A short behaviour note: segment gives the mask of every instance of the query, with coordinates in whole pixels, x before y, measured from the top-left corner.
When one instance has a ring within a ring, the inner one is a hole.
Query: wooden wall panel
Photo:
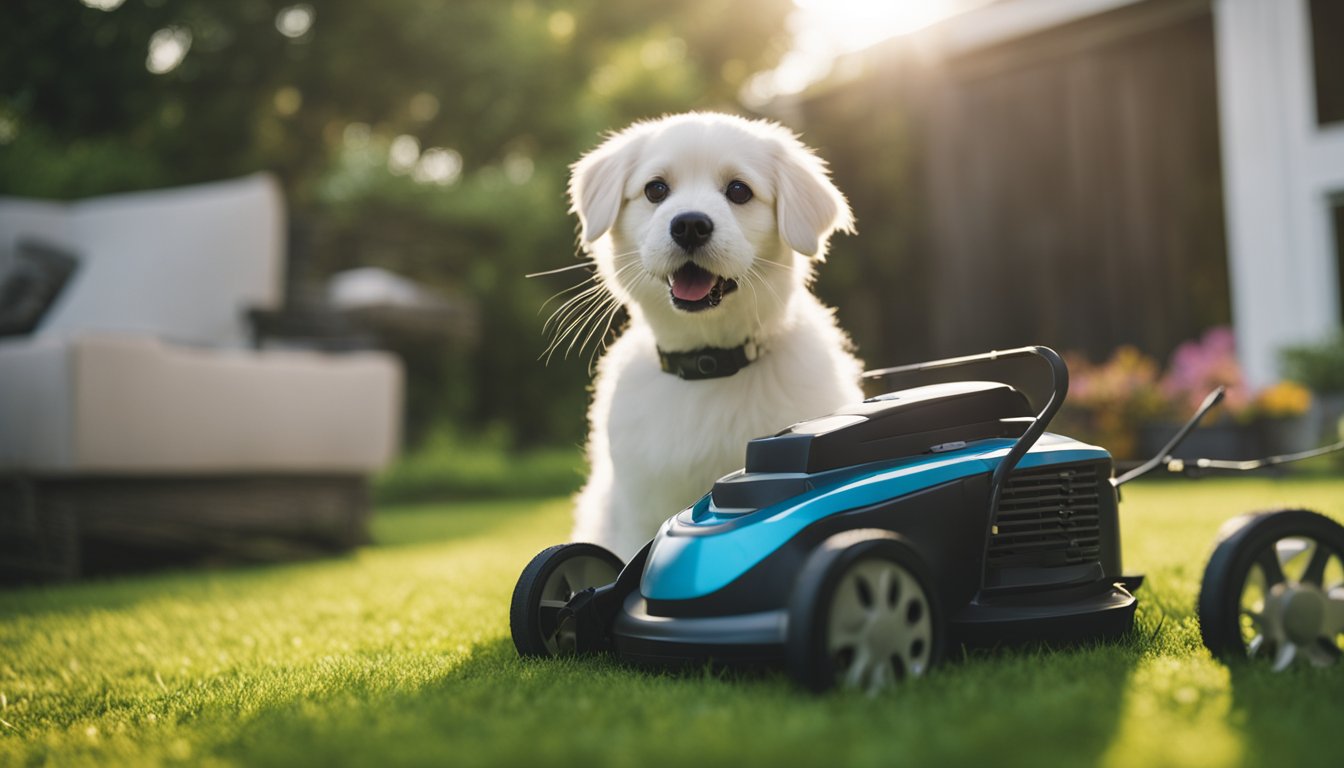
[[[1176,344],[1230,318],[1222,209],[1212,25],[1207,12],[1136,28],[1079,48],[1064,47],[1037,57],[1033,45],[1051,49],[1050,41],[1020,40],[1006,50],[948,66],[930,87],[927,179],[931,209],[929,249],[935,264],[930,289],[935,307],[959,309],[931,314],[933,339],[940,349],[977,349],[1039,341],[1100,356],[1122,343],[1134,343],[1155,354],[1166,355]],[[1070,34],[1067,28],[1050,33],[1056,38]]]
[[[821,89],[799,104],[793,118],[832,164],[837,182],[852,198],[860,220],[858,238],[837,238],[818,285],[873,365],[1038,342],[1100,358],[1127,342],[1163,359],[1179,343],[1231,318],[1224,230],[1212,18],[1206,1],[1153,0],[958,58],[930,54],[910,39],[871,53],[861,73]]]

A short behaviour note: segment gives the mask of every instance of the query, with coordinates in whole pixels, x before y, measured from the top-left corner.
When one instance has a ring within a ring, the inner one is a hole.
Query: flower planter
[[[1196,428],[1174,452],[1175,457],[1187,460],[1201,458],[1236,460],[1247,460],[1306,451],[1318,446],[1319,419],[1312,414],[1285,418],[1262,419],[1251,423],[1220,423]],[[1175,435],[1181,425],[1173,423],[1143,425],[1139,431],[1139,450],[1142,459],[1154,456]]]
[[[1261,446],[1265,455],[1281,455],[1310,450],[1318,445],[1317,436],[1319,432],[1318,420],[1313,413],[1296,417],[1263,419],[1257,422]]]
[[[1344,439],[1344,391],[1335,393],[1319,394],[1316,401],[1318,413],[1318,433],[1316,437],[1319,444],[1329,444]]]
[[[1254,425],[1227,422],[1197,427],[1173,452],[1174,457],[1187,460],[1201,458],[1233,460],[1245,460],[1263,457],[1261,433]],[[1178,423],[1155,423],[1140,426],[1138,443],[1140,457],[1147,458],[1156,455],[1183,425]]]

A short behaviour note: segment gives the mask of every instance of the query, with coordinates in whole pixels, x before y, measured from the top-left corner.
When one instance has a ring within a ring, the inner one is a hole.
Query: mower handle
[[[1233,471],[1250,471],[1266,467],[1272,467],[1318,457],[1344,450],[1344,440],[1323,447],[1287,454],[1270,456],[1256,460],[1234,461],[1203,458],[1188,460],[1175,458],[1172,454],[1175,449],[1200,422],[1209,410],[1219,403],[1224,397],[1225,387],[1219,386],[1207,396],[1195,413],[1155,456],[1121,476],[1112,479],[1113,486],[1117,487],[1144,475],[1160,466],[1164,467],[1171,472],[1188,474],[1197,469],[1209,469]]]
[[[1042,357],[1051,367],[1055,385],[1062,382],[1066,391],[1068,378],[1067,367],[1062,359],[1053,349],[1043,346],[1027,346],[1005,350],[997,350],[979,354],[948,358],[912,364],[866,371],[862,373],[862,378],[879,378],[884,376],[953,367],[980,362],[990,362],[1002,359],[1034,355]]]
[[[981,561],[981,586],[986,586],[989,546],[999,507],[1001,491],[1011,473],[1026,453],[1039,439],[1061,407],[1067,394],[1069,379],[1067,366],[1058,353],[1046,346],[1023,347],[869,371],[862,374],[864,378],[876,378],[891,375],[955,367],[975,363],[1030,356],[1040,357],[1050,366],[1052,378],[1052,393],[1046,404],[996,467],[991,477],[990,502]]]

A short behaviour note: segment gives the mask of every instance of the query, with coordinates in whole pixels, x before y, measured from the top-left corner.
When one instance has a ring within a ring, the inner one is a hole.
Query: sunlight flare
[[[809,34],[818,34],[827,37],[838,52],[854,51],[891,37],[912,32],[930,25],[961,9],[966,3],[955,0],[794,0],[799,16],[805,20],[805,31]]]
[[[959,13],[983,5],[985,0],[794,0],[795,9],[789,20],[794,44],[775,69],[757,74],[746,85],[741,97],[749,104],[761,105],[780,95],[798,93],[828,74],[835,59],[894,37],[913,33]]]

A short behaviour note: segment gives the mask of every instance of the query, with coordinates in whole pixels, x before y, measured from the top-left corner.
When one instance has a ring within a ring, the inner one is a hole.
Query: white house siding
[[[1330,195],[1344,192],[1344,125],[1319,129],[1315,117],[1310,25],[1307,0],[1215,0],[1214,8],[1228,244],[1234,320],[1243,367],[1252,384],[1266,384],[1278,376],[1277,353],[1284,345],[1319,339],[1338,327],[1341,314]]]

